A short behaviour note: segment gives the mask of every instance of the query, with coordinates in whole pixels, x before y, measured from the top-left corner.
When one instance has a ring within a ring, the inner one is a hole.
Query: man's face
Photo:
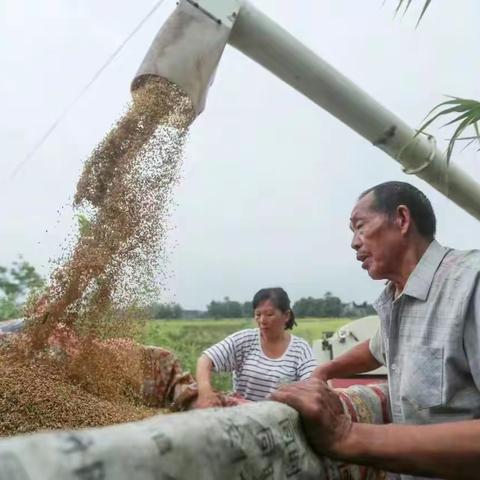
[[[376,211],[372,207],[374,200],[374,193],[370,192],[358,201],[352,212],[350,227],[353,232],[352,247],[356,252],[357,258],[372,279],[387,279],[391,280],[395,277],[399,264],[400,253],[404,245],[404,239],[400,229],[395,221],[388,218],[386,214]]]

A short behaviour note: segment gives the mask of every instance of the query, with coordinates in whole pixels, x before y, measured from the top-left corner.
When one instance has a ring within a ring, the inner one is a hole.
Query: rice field
[[[158,345],[175,352],[178,356],[185,370],[195,372],[196,362],[198,357],[204,349],[223,339],[228,335],[236,331],[247,328],[255,327],[253,320],[236,319],[215,320],[211,319],[187,320],[153,320],[148,323],[145,343],[151,345]],[[323,331],[334,331],[351,320],[347,318],[310,318],[298,320],[298,326],[293,329],[294,334],[307,340],[311,345],[314,340],[320,339]],[[215,374],[213,382],[215,387],[222,390],[231,390],[231,379],[229,374]]]

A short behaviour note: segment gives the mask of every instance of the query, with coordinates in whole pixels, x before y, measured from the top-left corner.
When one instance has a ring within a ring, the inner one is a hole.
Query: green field
[[[187,321],[167,320],[153,320],[148,323],[145,344],[161,346],[175,352],[182,363],[183,368],[194,373],[197,359],[203,350],[236,331],[254,326],[254,321],[242,319],[229,319],[227,320],[191,320]],[[333,331],[351,320],[343,318],[298,319],[298,326],[294,328],[293,333],[307,340],[311,345],[314,340],[321,338],[322,331]],[[224,390],[231,390],[231,380],[229,374],[221,374],[214,377],[214,384],[216,388]]]

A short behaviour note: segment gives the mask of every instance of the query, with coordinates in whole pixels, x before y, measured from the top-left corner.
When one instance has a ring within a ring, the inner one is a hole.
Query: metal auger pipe
[[[437,148],[433,136],[420,135],[394,114],[305,46],[285,30],[249,3],[245,2],[242,6],[229,39],[230,44],[267,69],[347,125],[402,165],[404,172],[417,175],[480,221],[480,184],[454,164],[447,165],[445,154]]]
[[[180,87],[190,97],[198,116],[204,108],[207,92],[227,42],[264,67],[340,120],[402,165],[405,172],[416,175],[430,184],[480,221],[480,184],[454,164],[447,165],[445,154],[437,148],[433,136],[421,135],[300,42],[289,33],[248,2],[239,0],[181,0],[177,8],[162,28],[152,44],[132,84],[132,90],[141,85],[143,79],[152,75],[166,78]]]

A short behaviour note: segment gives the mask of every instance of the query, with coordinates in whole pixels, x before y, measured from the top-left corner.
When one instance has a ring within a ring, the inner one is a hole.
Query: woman
[[[306,341],[289,333],[296,323],[294,314],[290,307],[290,301],[286,292],[281,288],[265,288],[256,293],[253,299],[254,315],[258,328],[242,330],[231,335],[204,351],[198,360],[196,373],[198,388],[197,408],[207,408],[221,405],[220,399],[213,389],[211,383],[212,370],[216,372],[233,372],[234,391],[245,399],[254,401],[263,400],[281,384],[307,379],[315,368],[316,364],[310,347]]]

